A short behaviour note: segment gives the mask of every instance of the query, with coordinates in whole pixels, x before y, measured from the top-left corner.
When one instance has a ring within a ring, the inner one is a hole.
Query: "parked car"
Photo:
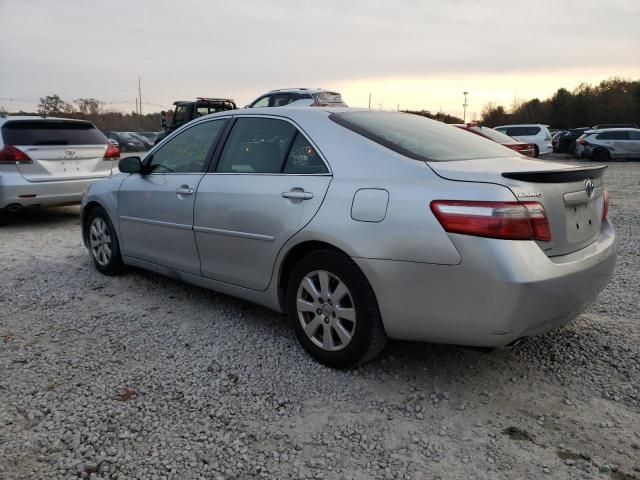
[[[153,144],[158,144],[175,130],[195,119],[213,113],[237,109],[234,99],[220,98],[197,97],[195,101],[177,101],[173,102],[174,108],[168,121],[166,111],[161,111],[161,119],[162,131],[157,134]]]
[[[494,127],[495,129],[519,141],[530,143],[534,145],[536,157],[543,154],[551,153],[552,151],[551,135],[548,129],[548,126],[540,124],[523,124],[521,125],[507,125]]]
[[[145,151],[149,150],[153,145],[155,143],[146,137],[136,132],[123,132],[130,136],[139,141],[143,144],[144,148]]]
[[[612,159],[621,159],[640,158],[640,129],[622,128],[612,128],[608,129],[590,130],[586,132],[577,140],[575,154],[579,158],[592,158],[598,161],[608,161]]]
[[[574,153],[577,139],[586,132],[584,131],[591,130],[587,127],[583,127],[581,128],[571,129],[558,132],[558,134],[552,138],[553,151],[557,153]]]
[[[389,338],[485,346],[505,345],[565,324],[583,310],[605,286],[613,270],[616,254],[615,234],[607,219],[607,199],[603,182],[604,166],[574,166],[525,158],[501,146],[451,126],[412,114],[353,109],[284,108],[250,109],[214,114],[189,123],[142,158],[132,156],[119,161],[120,175],[91,184],[82,202],[82,236],[96,268],[104,274],[116,274],[126,265],[137,266],[287,312],[299,342],[316,360],[334,367],[348,367],[376,356]]]
[[[533,144],[517,141],[505,134],[491,128],[469,124],[454,124],[454,126],[494,141],[523,155],[534,157],[535,155],[535,149]]]
[[[110,176],[120,156],[119,149],[109,143],[107,139],[91,122],[50,117],[46,118],[34,116],[0,116],[0,215],[4,216],[9,212],[15,213],[26,207],[41,206],[56,206],[80,203],[81,195],[88,184],[93,180]]]
[[[109,131],[105,133],[109,138],[117,141],[121,152],[144,152],[145,148],[144,144],[139,140],[127,132],[119,132]]]
[[[159,133],[160,132],[138,132],[138,134],[143,136],[149,140],[153,145]]]
[[[636,129],[640,128],[637,124],[599,124],[592,127],[590,128],[593,130],[597,130],[615,128],[631,128]]]
[[[341,94],[336,92],[322,89],[300,88],[285,89],[273,90],[259,97],[246,107],[249,108],[272,107],[287,106],[291,107],[312,106],[320,106],[343,107],[347,106],[342,99]]]

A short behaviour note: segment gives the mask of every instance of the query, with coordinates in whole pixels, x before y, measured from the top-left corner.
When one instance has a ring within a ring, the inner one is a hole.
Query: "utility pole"
[[[368,108],[371,109],[371,93],[369,93],[369,97]]]
[[[397,104],[397,112],[401,111],[400,110],[399,108],[399,104]]]
[[[141,91],[141,87],[140,76],[139,78],[139,99],[139,113],[142,117],[143,112],[142,109],[142,100]]]
[[[466,91],[463,92],[464,97],[463,110],[463,123],[466,123],[466,109],[468,105],[467,100],[467,98],[468,92]]]

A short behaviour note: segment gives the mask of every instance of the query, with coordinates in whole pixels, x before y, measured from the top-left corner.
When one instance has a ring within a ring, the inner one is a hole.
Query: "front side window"
[[[447,161],[497,157],[508,157],[513,155],[513,151],[496,143],[490,142],[476,135],[472,135],[456,127],[448,125],[417,115],[402,113],[363,111],[330,114],[329,118],[340,125],[361,135],[400,154],[413,159],[425,161]]]
[[[173,125],[179,125],[186,122],[188,119],[188,107],[186,106],[177,106],[174,114],[173,121]]]
[[[221,132],[226,122],[225,118],[198,124],[182,132],[167,142],[157,151],[153,155],[149,163],[150,170],[154,173],[196,173],[203,172],[208,155],[209,150]]]
[[[595,137],[599,140],[626,140],[629,138],[628,133],[627,131],[612,131],[608,132],[604,132]]]
[[[284,106],[292,102],[293,100],[292,95],[290,94],[277,94],[273,96],[272,108],[273,107]]]

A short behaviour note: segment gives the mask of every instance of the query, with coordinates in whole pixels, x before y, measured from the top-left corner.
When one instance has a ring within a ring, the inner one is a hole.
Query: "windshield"
[[[480,133],[490,139],[496,142],[501,143],[512,143],[516,141],[516,140],[509,136],[503,133],[488,127],[472,127],[470,128]]]
[[[513,151],[475,135],[471,135],[456,127],[452,126],[417,115],[402,113],[363,111],[331,114],[329,118],[339,124],[367,138],[409,158],[426,161],[443,161],[466,160],[481,158],[502,157],[513,156]]]

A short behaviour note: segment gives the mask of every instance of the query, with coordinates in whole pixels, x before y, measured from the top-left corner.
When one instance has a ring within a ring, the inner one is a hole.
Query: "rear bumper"
[[[72,204],[79,204],[87,185],[100,178],[90,179],[59,181],[41,182],[27,182],[19,172],[6,172],[4,171],[0,173],[0,210],[10,205],[19,205],[20,207],[45,206],[56,206]]]
[[[565,256],[549,258],[532,242],[495,240],[459,235],[450,235],[463,260],[459,265],[448,266],[384,260],[354,259],[368,278],[376,294],[387,334],[394,339],[480,346],[504,346],[523,336],[533,336],[560,326],[575,318],[593,301],[608,282],[615,264],[617,246],[613,229],[605,221],[599,240],[586,248]]]

